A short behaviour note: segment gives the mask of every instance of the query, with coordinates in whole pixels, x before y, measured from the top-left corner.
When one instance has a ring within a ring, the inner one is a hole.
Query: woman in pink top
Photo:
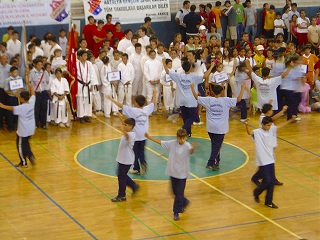
[[[296,23],[298,16],[294,14],[292,17],[292,19],[290,23],[290,29],[291,37],[291,41],[296,44],[296,47],[298,43],[297,36],[297,27]]]
[[[311,108],[309,104],[309,95],[310,87],[308,83],[304,83],[304,84],[301,90],[302,90],[301,95],[301,101],[298,107],[299,112],[304,113],[306,113],[311,112]]]

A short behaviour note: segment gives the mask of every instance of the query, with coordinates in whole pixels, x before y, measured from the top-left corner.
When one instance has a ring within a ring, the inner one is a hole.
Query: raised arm
[[[106,96],[106,98],[113,102],[115,104],[119,107],[122,108],[123,106],[123,104],[115,100],[110,96]]]
[[[278,113],[273,116],[272,115],[272,120],[275,121],[283,115],[288,108],[288,106],[286,105],[284,106],[283,106],[282,110],[278,112]]]
[[[213,68],[215,65],[214,61],[213,63],[212,61],[211,64],[209,68],[205,73],[203,77],[205,80],[205,85],[206,89],[208,87],[208,83],[210,74],[211,73]]]
[[[198,99],[198,94],[195,90],[194,88],[194,84],[193,81],[190,85],[190,88],[192,92],[194,97],[196,98],[194,99]]]
[[[161,145],[161,140],[155,138],[150,136],[148,133],[145,133],[145,137],[150,140],[156,143]]]
[[[291,62],[289,67],[287,69],[281,76],[281,78],[285,78],[289,73],[291,70],[293,66],[292,67],[293,62]]]

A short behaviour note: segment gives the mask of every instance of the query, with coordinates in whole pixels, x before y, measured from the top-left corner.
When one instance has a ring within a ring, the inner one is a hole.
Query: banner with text
[[[19,0],[12,2],[0,2],[0,27],[17,26],[21,26],[25,21],[25,25],[29,26],[34,25],[65,24],[69,23],[70,0],[55,0],[35,1],[31,1]]]
[[[110,13],[113,17],[112,23],[119,22],[123,24],[140,23],[144,23],[144,18],[149,16],[152,20],[152,22],[171,21],[169,0],[101,0],[84,0],[84,9],[86,18],[91,15],[97,20],[102,20],[106,21],[106,14]]]

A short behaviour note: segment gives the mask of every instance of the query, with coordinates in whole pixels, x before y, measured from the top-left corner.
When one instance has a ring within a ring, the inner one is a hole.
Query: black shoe
[[[47,129],[47,126],[45,125],[42,126],[43,129]]]
[[[260,203],[260,201],[259,196],[254,196],[254,198],[255,202]]]
[[[257,180],[255,179],[251,179],[251,180],[256,186],[260,186],[261,183]]]
[[[274,185],[278,185],[279,186],[283,185],[283,183],[278,181],[277,179],[274,184]]]
[[[84,121],[88,123],[91,123],[91,121],[89,117],[84,117]]]
[[[36,162],[34,156],[31,156],[29,159],[31,163],[31,165],[36,165]]]
[[[86,122],[85,121],[84,118],[79,118],[79,122],[82,124]]]
[[[124,197],[116,196],[116,197],[111,199],[112,202],[119,202],[126,201],[126,197]]]
[[[188,137],[191,138],[192,136],[191,132],[189,135],[188,133]]]
[[[179,214],[179,213],[174,212],[174,220],[177,221],[180,219]]]
[[[269,204],[265,204],[266,206],[270,208],[275,208],[276,209],[279,207],[277,206],[273,203]]]
[[[136,184],[134,188],[132,190],[133,193],[131,194],[134,195],[138,192],[139,188],[140,190],[140,185]]]
[[[186,209],[190,203],[189,199],[188,201],[187,199],[186,202],[182,209],[181,213],[185,212],[186,210]]]

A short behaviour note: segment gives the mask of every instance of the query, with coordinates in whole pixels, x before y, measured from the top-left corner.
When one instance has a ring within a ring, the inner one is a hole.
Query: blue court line
[[[226,229],[235,227],[239,227],[244,226],[256,224],[267,222],[266,220],[262,220],[258,221],[243,223],[236,224],[223,226],[213,228],[209,228],[198,230],[182,233],[170,234],[159,236],[144,238],[137,239],[137,240],[156,239],[160,238],[176,236],[183,235],[188,233],[190,234],[202,232],[218,230],[222,229]],[[281,217],[273,219],[274,220],[280,220],[294,218],[307,216],[312,215],[320,214],[320,212],[309,212],[311,213],[307,213],[289,216]]]
[[[60,205],[53,199],[40,187],[31,179],[22,171],[16,167],[15,166],[7,157],[0,152],[0,155],[13,167],[23,176],[35,187],[50,201],[57,207],[65,214],[75,223],[83,230],[93,239],[98,240],[98,238],[96,237],[79,222],[73,217]]]

